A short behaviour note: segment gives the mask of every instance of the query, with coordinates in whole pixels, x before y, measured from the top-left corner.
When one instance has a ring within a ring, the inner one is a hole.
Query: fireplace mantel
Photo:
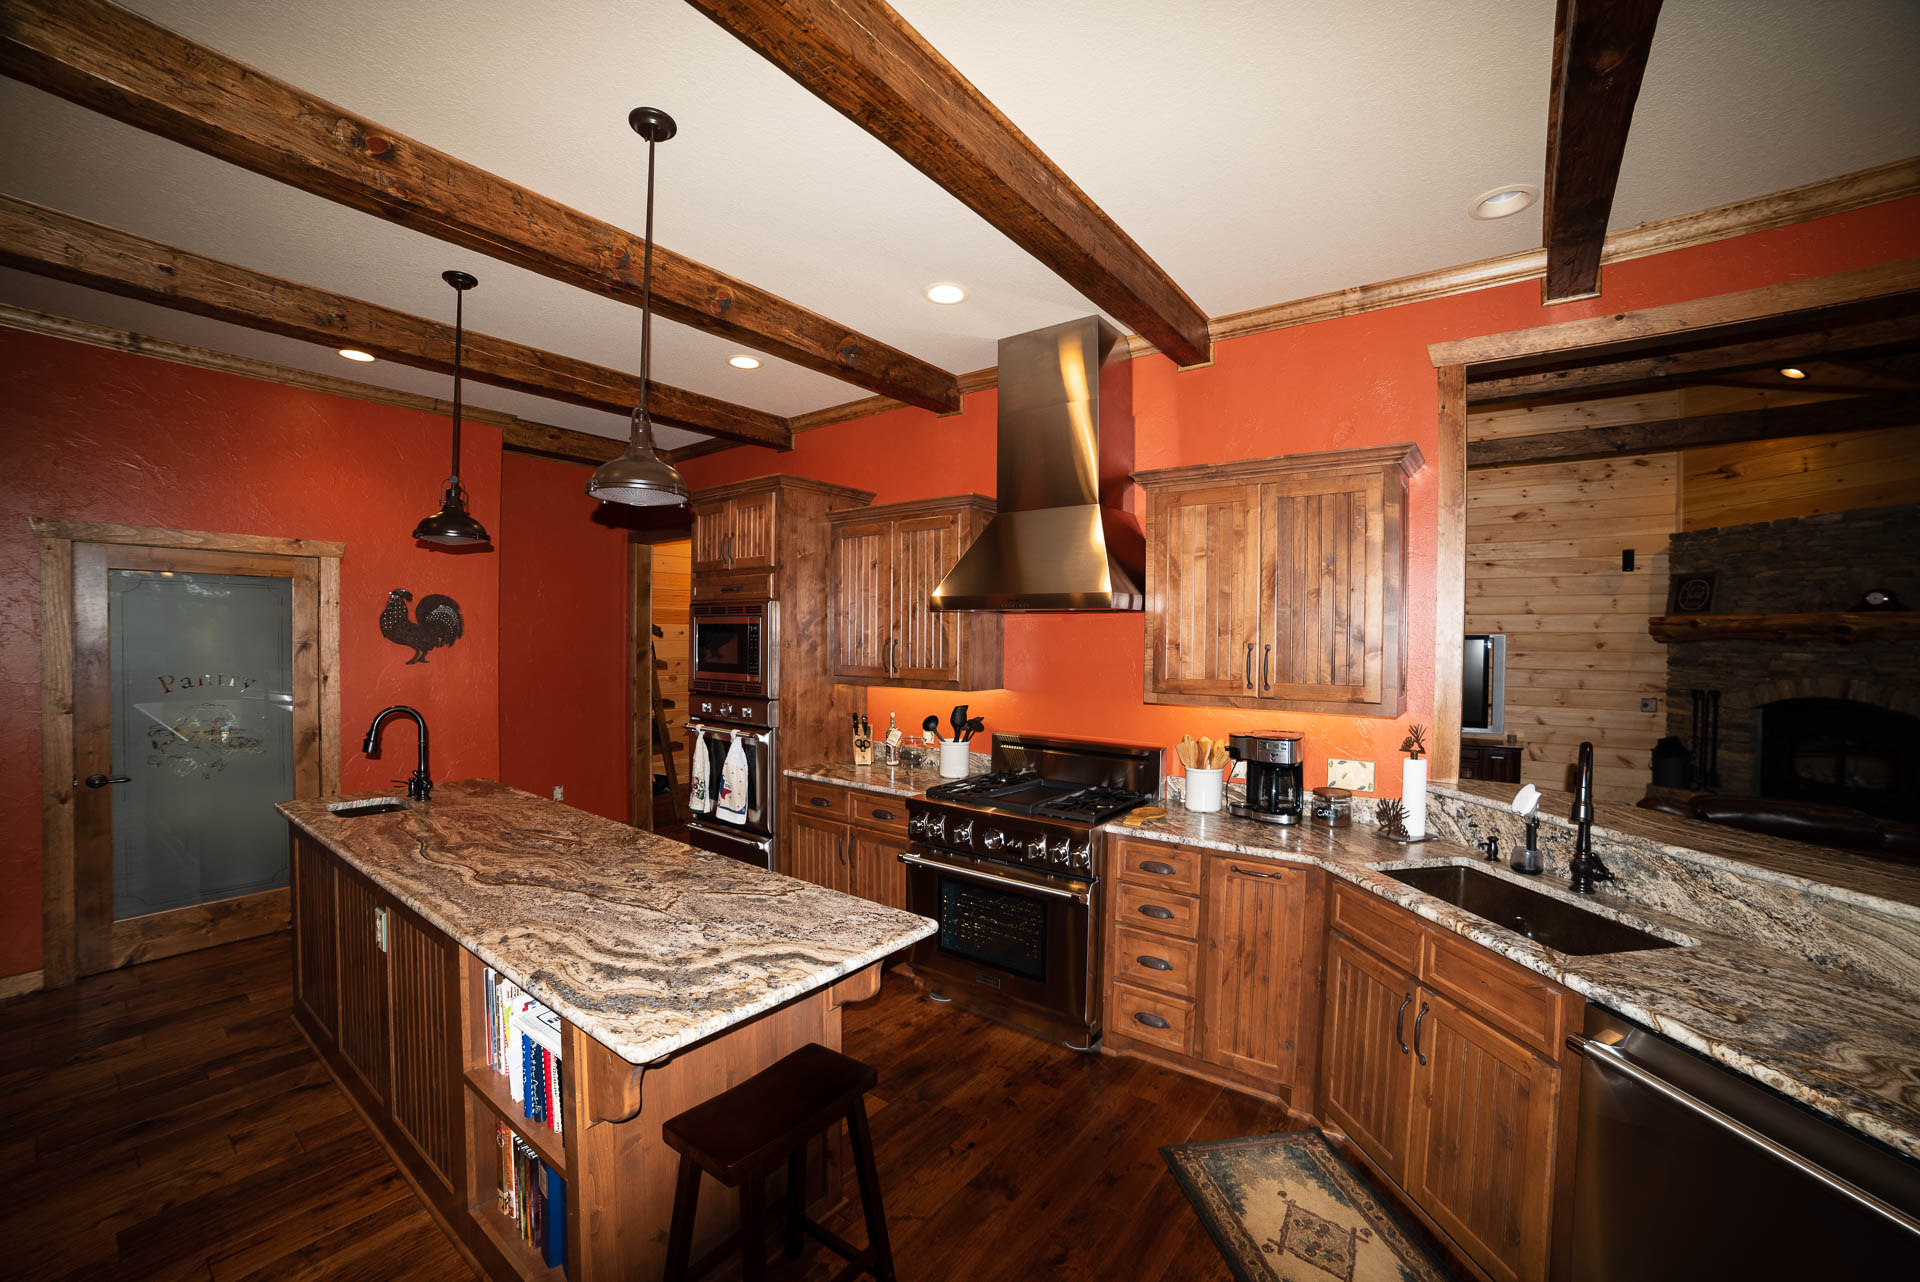
[[[1809,640],[1835,642],[1920,639],[1920,612],[1883,611],[1875,612],[1823,612],[1739,615],[1667,615],[1650,617],[1647,630],[1658,643],[1677,643],[1742,639],[1788,643]]]

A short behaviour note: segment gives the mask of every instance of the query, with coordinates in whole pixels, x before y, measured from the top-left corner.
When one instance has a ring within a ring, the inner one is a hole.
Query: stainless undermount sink
[[[1466,865],[1435,865],[1413,868],[1380,868],[1386,875],[1563,954],[1587,956],[1675,947],[1680,944]]]
[[[393,797],[377,797],[360,800],[332,803],[326,806],[326,810],[335,817],[349,818],[392,813],[412,809],[414,804],[409,800]]]

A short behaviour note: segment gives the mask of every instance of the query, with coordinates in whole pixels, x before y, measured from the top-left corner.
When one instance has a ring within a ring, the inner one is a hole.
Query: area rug
[[[1163,1148],[1161,1153],[1239,1282],[1452,1282],[1453,1276],[1380,1199],[1365,1178],[1336,1153],[1318,1132],[1307,1131]]]

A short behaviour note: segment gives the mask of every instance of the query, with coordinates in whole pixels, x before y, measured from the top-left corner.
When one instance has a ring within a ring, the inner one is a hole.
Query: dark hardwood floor
[[[402,1280],[468,1278],[466,1266],[416,1201],[291,1024],[288,938],[284,933],[124,970],[0,1005],[0,1091],[17,1121],[0,1139],[0,1172],[12,1194],[0,1206],[0,1277],[25,1279]],[[845,1049],[880,1068],[881,1083],[869,1106],[898,1271],[904,1282],[989,1282],[1036,1278],[1227,1282],[1231,1277],[1163,1165],[1160,1145],[1286,1129],[1281,1109],[1135,1061],[1077,1054],[922,998],[908,979],[890,974],[878,999],[846,1013]],[[834,1274],[838,1262],[818,1248],[774,1276],[811,1281]],[[856,1202],[832,1222],[847,1237],[864,1242]]]

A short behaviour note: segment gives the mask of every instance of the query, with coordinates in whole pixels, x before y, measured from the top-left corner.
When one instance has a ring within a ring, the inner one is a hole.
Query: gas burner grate
[[[1040,817],[1056,817],[1065,819],[1098,822],[1146,803],[1150,798],[1143,794],[1113,787],[1097,786],[1074,791],[1034,808],[1032,813]]]
[[[969,777],[929,788],[925,794],[928,798],[941,800],[986,799],[1003,790],[1037,780],[1038,772],[1030,769],[1021,772],[1003,771]]]

